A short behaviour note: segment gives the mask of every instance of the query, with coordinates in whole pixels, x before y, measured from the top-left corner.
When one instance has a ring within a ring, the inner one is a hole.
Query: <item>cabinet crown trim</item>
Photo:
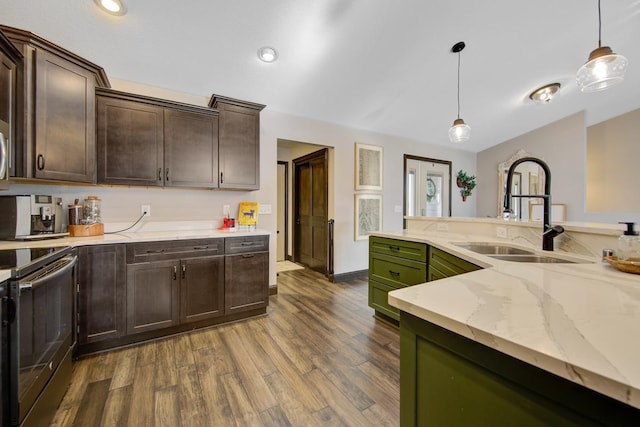
[[[111,98],[144,103],[151,105],[174,109],[184,111],[195,111],[213,116],[218,116],[218,110],[207,107],[190,104],[143,95],[119,91],[118,90],[103,88],[96,88],[96,96],[103,96]]]
[[[251,102],[227,97],[221,95],[213,94],[210,99],[209,103],[209,107],[216,108],[219,103],[223,104],[227,104],[253,109],[259,111],[263,110],[267,106],[265,105]]]
[[[94,73],[97,87],[111,87],[109,80],[103,68],[96,64],[56,44],[51,42],[32,32],[0,24],[0,30],[5,33],[9,40],[16,44],[27,44],[34,47],[39,48],[54,54],[62,58],[78,65]]]

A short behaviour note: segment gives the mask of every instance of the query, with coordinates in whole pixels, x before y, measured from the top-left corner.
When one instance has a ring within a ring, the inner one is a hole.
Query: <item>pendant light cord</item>
[[[458,69],[457,88],[457,117],[459,120],[460,116],[460,52],[458,52]]]
[[[601,25],[602,27],[601,20],[601,2],[602,1],[598,0],[598,13],[599,25],[598,46],[600,49],[601,45]]]

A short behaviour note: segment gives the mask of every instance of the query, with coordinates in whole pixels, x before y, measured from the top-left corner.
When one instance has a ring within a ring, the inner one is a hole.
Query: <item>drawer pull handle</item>
[[[164,252],[164,250],[162,249],[160,250],[147,250],[146,253],[149,254],[159,254]]]
[[[244,254],[243,253],[242,258],[252,258],[256,256],[253,254]]]
[[[389,249],[392,251],[400,251],[400,247],[398,246],[391,246],[390,244]]]
[[[394,270],[389,270],[390,275],[394,277],[398,277],[400,276],[400,272],[392,271]]]
[[[207,246],[196,246],[192,248],[194,249],[192,250],[205,250],[210,248]]]
[[[37,157],[37,166],[38,170],[44,170],[45,166],[45,159],[43,155],[41,154],[40,153]]]
[[[253,242],[241,242],[241,245],[244,246],[252,246],[253,244]]]

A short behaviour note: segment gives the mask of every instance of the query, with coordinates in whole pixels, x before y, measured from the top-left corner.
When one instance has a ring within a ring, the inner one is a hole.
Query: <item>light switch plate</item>
[[[259,207],[259,214],[272,214],[272,205],[270,204],[260,204]]]

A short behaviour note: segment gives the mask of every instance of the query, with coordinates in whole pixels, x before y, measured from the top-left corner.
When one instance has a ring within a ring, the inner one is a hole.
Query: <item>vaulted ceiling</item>
[[[261,103],[273,110],[434,144],[451,145],[446,134],[457,114],[457,55],[449,52],[454,43],[465,40],[467,48],[461,53],[460,97],[462,118],[472,127],[471,140],[455,147],[477,152],[584,109],[588,126],[640,107],[640,0],[602,0],[602,42],[630,60],[625,82],[604,92],[582,94],[575,83],[575,73],[598,44],[598,0],[494,0],[490,1],[458,0],[272,0],[266,1],[244,0],[126,0],[127,15],[116,17],[101,12],[92,0],[0,0],[0,23],[29,30],[102,66],[110,77],[137,82],[204,97],[217,93]],[[533,89],[557,81],[563,86],[554,100],[546,105],[533,104],[527,96]],[[277,48],[280,60],[270,65],[259,61],[255,52],[264,44]]]

